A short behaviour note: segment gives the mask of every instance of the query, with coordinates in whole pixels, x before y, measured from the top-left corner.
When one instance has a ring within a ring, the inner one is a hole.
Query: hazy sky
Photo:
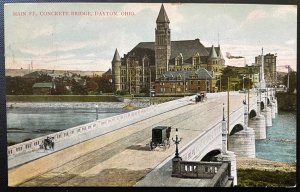
[[[129,3],[123,4],[111,3],[65,4],[67,3],[53,4],[5,4],[5,44],[6,68],[23,68],[27,69],[32,60],[33,68],[76,70],[106,70],[111,67],[111,61],[117,47],[121,56],[129,51],[140,42],[149,42],[154,40],[156,21],[161,4],[137,4]],[[247,59],[230,60],[225,58],[227,65],[243,66],[245,61],[248,65],[255,62],[255,56],[261,54],[261,48],[264,47],[264,53],[277,53],[277,66],[290,65],[296,71],[297,15],[297,7],[290,5],[261,5],[217,4],[172,4],[164,3],[165,8],[170,21],[171,35],[171,40],[190,40],[198,38],[206,48],[212,45],[218,46],[218,33],[223,56],[229,51],[232,55],[243,56]],[[88,13],[91,15],[74,15],[75,12]]]

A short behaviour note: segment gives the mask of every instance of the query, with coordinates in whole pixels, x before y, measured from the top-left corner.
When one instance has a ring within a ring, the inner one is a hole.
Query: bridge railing
[[[24,142],[7,147],[7,154],[9,159],[14,157],[14,156],[22,154],[40,149],[43,144],[44,140],[48,137],[54,138],[54,142],[60,141],[86,133],[93,130],[100,129],[114,126],[115,128],[105,130],[101,133],[106,133],[126,126],[137,122],[141,120],[141,118],[145,119],[156,115],[162,113],[181,107],[190,103],[195,96],[190,96],[179,99],[156,105],[152,105],[148,107],[121,114],[81,125],[51,134],[37,138]],[[84,138],[84,140],[90,139],[100,135],[95,135]],[[113,125],[118,125],[117,127]]]
[[[83,133],[100,128],[107,127],[116,124],[122,123],[122,122],[130,120],[137,117],[138,116],[145,115],[146,113],[150,113],[155,106],[149,106],[151,107],[144,108],[126,113],[103,119],[99,120],[89,123],[77,126],[61,131],[51,134],[37,138],[24,142],[10,146],[8,147],[7,152],[9,158],[14,156],[17,155],[40,149],[43,144],[44,140],[48,137],[52,137],[54,142],[60,141],[72,137],[77,136]]]
[[[224,187],[228,181],[228,180],[232,180],[233,182],[233,178],[230,175],[230,163],[223,163],[216,174],[214,176],[210,181],[208,185],[208,187]],[[233,183],[232,181],[232,183],[231,186]]]
[[[179,177],[198,178],[213,178],[214,176],[218,171],[222,164],[221,162],[208,162],[190,161],[180,161],[180,165],[179,174],[176,175]]]

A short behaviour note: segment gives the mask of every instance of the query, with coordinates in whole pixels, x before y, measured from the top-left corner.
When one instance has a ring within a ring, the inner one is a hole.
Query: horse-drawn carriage
[[[40,145],[40,148],[46,150],[50,149],[54,150],[54,140],[53,142],[54,138],[55,137],[46,137],[48,138],[44,139],[42,145]]]
[[[171,127],[167,126],[158,126],[152,129],[152,140],[150,142],[150,150],[152,150],[156,148],[157,147],[163,147],[164,151],[165,149],[170,147],[170,139],[169,141],[171,131]]]
[[[196,95],[195,101],[196,103],[201,101],[201,102],[207,99],[206,94],[206,92],[204,91],[202,91]]]

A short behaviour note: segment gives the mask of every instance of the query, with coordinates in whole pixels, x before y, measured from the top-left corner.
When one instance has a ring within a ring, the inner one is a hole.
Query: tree
[[[110,93],[114,92],[113,87],[112,81],[111,83],[110,80],[108,77],[94,77],[93,79],[98,85],[98,92],[109,93]]]
[[[244,85],[244,89],[247,89],[245,90],[250,89],[251,89],[253,84],[252,79],[248,78],[245,77],[244,79],[244,83],[243,80],[243,76],[241,76],[241,80],[239,85],[239,89],[242,90],[243,88],[243,83]]]
[[[72,90],[72,94],[75,95],[87,95],[88,93],[86,89],[83,85],[78,82],[77,82],[73,79],[71,82]]]
[[[29,95],[33,94],[32,86],[34,85],[35,81],[35,79],[22,77],[12,77],[8,76],[7,78],[6,76],[6,94],[9,95]]]
[[[41,74],[41,75],[37,77],[36,82],[52,82],[52,77],[47,74]]]
[[[86,90],[90,93],[95,94],[98,90],[99,86],[98,85],[94,80],[90,79],[88,79],[86,85]]]
[[[55,88],[51,93],[54,95],[64,95],[68,94],[68,90],[66,89],[66,85],[63,80],[63,78],[58,78],[60,79],[55,79]]]
[[[232,87],[234,82],[233,81],[232,82],[233,78],[238,78],[238,73],[234,70],[232,69],[234,68],[227,66],[229,67],[224,68],[222,71],[221,81],[222,91],[224,91],[228,89],[228,78],[230,78],[231,79],[230,84],[231,88],[229,89],[231,90],[234,88]],[[220,84],[220,80],[219,79],[216,83],[216,85],[218,88]],[[235,84],[237,83],[236,81]]]

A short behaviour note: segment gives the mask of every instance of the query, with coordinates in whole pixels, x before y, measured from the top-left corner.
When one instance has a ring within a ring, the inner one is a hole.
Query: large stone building
[[[208,71],[204,68],[199,68],[201,69],[194,70],[172,71],[168,71],[162,75],[159,79],[155,81],[155,94],[158,95],[190,95],[195,93],[199,93],[203,91],[209,92],[213,92],[217,91],[217,87],[215,87],[216,81],[216,79],[212,77],[214,76],[212,71]]]
[[[276,60],[277,56],[278,55],[269,53],[263,56],[264,60],[264,77],[267,84],[268,85],[272,85],[276,84],[277,79],[276,74]],[[255,64],[258,66],[260,66],[262,62],[261,58],[263,57],[260,55],[255,57]]]
[[[225,61],[222,55],[220,45],[217,47],[212,46],[210,47],[205,47],[200,41],[200,39],[175,41],[171,41],[171,31],[169,27],[170,22],[166,12],[164,6],[162,5],[156,21],[155,38],[155,42],[141,42],[134,47],[131,51],[126,54],[121,58],[116,48],[112,63],[112,76],[115,91],[127,91],[132,94],[143,92],[148,92],[149,88],[157,90],[155,87],[160,80],[166,80],[165,78],[169,73],[166,72],[179,71],[193,71],[193,73],[202,68],[206,69],[210,75],[212,73],[212,80],[217,78],[221,75],[221,71],[225,66]],[[213,87],[208,90],[214,90],[214,85],[209,85]]]

